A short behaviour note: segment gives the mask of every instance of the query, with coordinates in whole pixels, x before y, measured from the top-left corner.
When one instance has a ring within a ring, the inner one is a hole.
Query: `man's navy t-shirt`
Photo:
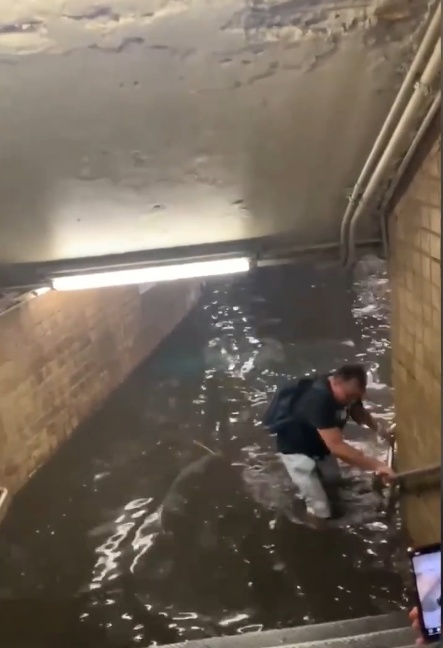
[[[348,419],[349,410],[335,400],[327,375],[319,376],[303,394],[294,406],[294,420],[278,431],[277,436],[277,449],[280,454],[303,454],[316,459],[322,459],[331,453],[319,434],[318,429],[344,428]]]

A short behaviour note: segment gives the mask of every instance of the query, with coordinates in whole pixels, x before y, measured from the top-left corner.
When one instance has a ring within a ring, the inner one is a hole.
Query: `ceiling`
[[[40,268],[46,262],[80,264],[86,258],[111,257],[117,265],[121,254],[182,256],[190,245],[193,250],[213,250],[231,243],[277,236],[299,248],[336,243],[347,198],[408,67],[427,14],[427,5],[421,1],[297,0],[110,0],[98,3],[87,0],[0,0],[0,264],[14,275],[14,267]],[[377,222],[367,218],[359,233],[360,240],[379,238]]]

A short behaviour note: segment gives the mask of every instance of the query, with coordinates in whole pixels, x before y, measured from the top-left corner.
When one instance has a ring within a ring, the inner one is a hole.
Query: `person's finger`
[[[409,613],[409,618],[412,623],[412,628],[416,631],[420,632],[421,630],[418,617],[418,610],[415,606]],[[424,640],[421,636],[416,641],[416,645],[424,645]]]
[[[409,618],[411,621],[415,621],[418,620],[418,609],[419,608],[415,607],[409,612]]]

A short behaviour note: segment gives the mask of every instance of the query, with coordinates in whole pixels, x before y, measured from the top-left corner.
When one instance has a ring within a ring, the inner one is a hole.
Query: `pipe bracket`
[[[414,86],[414,90],[421,92],[422,95],[427,98],[427,97],[431,96],[432,92],[432,87],[428,84],[419,80],[415,82]]]

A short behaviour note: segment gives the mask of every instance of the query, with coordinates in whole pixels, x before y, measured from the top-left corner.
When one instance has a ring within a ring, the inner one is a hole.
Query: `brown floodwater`
[[[383,612],[405,606],[403,547],[398,516],[370,489],[370,478],[348,470],[352,483],[342,494],[345,515],[339,523],[321,531],[306,526],[288,480],[273,451],[273,440],[260,425],[261,414],[271,392],[286,379],[314,371],[327,371],[349,359],[367,362],[370,378],[368,398],[376,414],[390,420],[393,415],[389,371],[389,306],[386,277],[381,263],[362,265],[353,280],[334,267],[288,266],[263,270],[244,278],[207,284],[199,304],[150,359],[146,360],[31,480],[15,500],[0,531],[0,623],[2,644],[10,648],[143,648],[181,640],[333,620]],[[382,456],[387,448],[370,433],[350,425],[349,438],[355,444]],[[205,447],[220,454],[216,458]]]

